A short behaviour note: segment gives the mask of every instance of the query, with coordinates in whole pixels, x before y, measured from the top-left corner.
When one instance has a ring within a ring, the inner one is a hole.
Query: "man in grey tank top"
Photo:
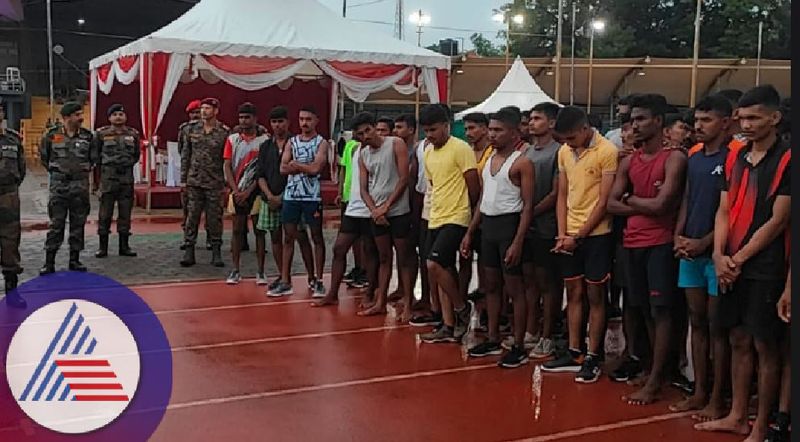
[[[372,114],[365,112],[354,117],[353,129],[363,144],[359,159],[359,167],[361,196],[371,215],[373,233],[378,250],[379,262],[378,285],[375,305],[358,313],[363,316],[382,314],[386,313],[387,294],[392,271],[392,247],[397,255],[399,276],[401,280],[403,309],[399,318],[401,322],[407,322],[411,316],[411,269],[407,258],[408,238],[411,220],[408,193],[408,175],[409,169],[407,148],[402,140],[396,137],[377,135],[375,118]]]

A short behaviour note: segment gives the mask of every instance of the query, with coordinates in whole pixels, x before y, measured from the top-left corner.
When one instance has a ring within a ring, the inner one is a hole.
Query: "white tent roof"
[[[537,104],[544,102],[556,102],[545,93],[532,77],[519,56],[518,56],[495,91],[483,102],[473,107],[456,114],[456,119],[460,120],[464,115],[474,112],[493,113],[506,106],[516,106],[525,112]]]
[[[92,60],[89,68],[94,69],[124,56],[156,52],[215,55],[267,57],[409,65],[441,69],[450,69],[450,58],[384,34],[370,32],[361,26],[341,17],[315,0],[202,0],[183,15],[158,31]]]

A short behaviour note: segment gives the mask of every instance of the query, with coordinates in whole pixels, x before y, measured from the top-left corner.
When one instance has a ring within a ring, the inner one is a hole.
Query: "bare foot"
[[[721,419],[695,424],[694,427],[696,430],[703,431],[728,432],[741,435],[747,435],[750,433],[750,429],[747,423],[746,419],[738,419],[729,415]]]
[[[705,397],[699,396],[691,396],[677,403],[673,404],[669,406],[670,411],[675,412],[683,412],[693,410],[700,410],[705,407],[707,403]]]
[[[653,403],[660,399],[660,389],[646,386],[638,391],[630,395],[622,397],[622,399],[631,405],[648,405]]]
[[[638,387],[642,387],[646,384],[648,379],[649,379],[649,375],[647,374],[642,374],[641,376],[631,379],[626,382],[628,386]]]
[[[360,311],[356,314],[359,316],[369,316],[384,315],[387,313],[386,306],[382,306],[377,304],[375,304],[369,308],[365,310]]]
[[[375,305],[375,300],[366,297],[362,297],[362,299],[358,307],[363,310],[368,309]]]
[[[338,299],[339,298],[326,296],[326,297],[313,301],[311,304],[312,307],[318,307],[333,306],[338,305],[339,302]]]
[[[766,431],[759,431],[754,428],[750,433],[749,436],[742,442],[762,442],[765,440],[766,436]]]
[[[410,320],[412,316],[412,311],[408,310],[404,310],[398,314],[397,321],[400,323],[407,324]]]
[[[727,410],[722,406],[712,403],[708,403],[706,407],[701,410],[697,413],[692,415],[692,419],[702,422],[706,422],[720,419],[726,415]]]

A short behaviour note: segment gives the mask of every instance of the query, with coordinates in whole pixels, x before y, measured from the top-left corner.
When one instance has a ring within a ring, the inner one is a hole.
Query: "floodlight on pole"
[[[409,17],[409,21],[417,25],[418,26],[422,26],[430,24],[431,20],[431,16],[426,14],[420,10],[412,13]]]
[[[594,19],[591,24],[594,31],[601,32],[605,29],[605,25],[606,25],[604,21],[600,19]]]
[[[524,22],[524,16],[520,14],[517,14],[512,17],[512,21],[516,24],[518,25],[522,25]]]
[[[593,67],[594,45],[594,40],[595,32],[602,32],[605,28],[606,23],[601,19],[594,19],[591,23],[590,41],[589,56],[588,79],[587,102],[587,114],[591,112],[593,77]]]

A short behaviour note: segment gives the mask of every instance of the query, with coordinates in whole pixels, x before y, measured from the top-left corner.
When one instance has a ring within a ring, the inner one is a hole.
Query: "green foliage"
[[[586,57],[589,51],[590,22],[594,18],[604,19],[606,27],[602,34],[595,34],[595,55],[599,57],[640,57],[644,56],[685,58],[692,57],[696,0],[561,0],[564,2],[562,19],[563,33],[562,56],[570,54],[573,1],[576,6],[576,28],[575,47],[576,57]],[[758,21],[764,20],[762,54],[764,58],[789,59],[791,36],[791,0],[703,0],[703,14],[700,39],[701,57],[727,58],[755,58],[757,51]],[[511,52],[522,56],[539,57],[555,55],[556,44],[558,0],[516,0],[499,8],[508,15],[523,14],[525,18],[524,25],[511,24]],[[505,31],[500,31],[497,36],[505,41]]]
[[[489,39],[485,38],[481,33],[475,33],[470,36],[470,40],[477,54],[481,56],[490,57],[499,56],[503,53],[503,49],[497,48]]]

